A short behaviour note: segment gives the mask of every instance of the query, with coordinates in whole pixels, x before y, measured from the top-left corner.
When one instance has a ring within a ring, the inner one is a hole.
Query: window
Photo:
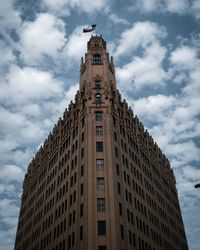
[[[81,122],[82,123],[82,127],[84,127],[84,117]]]
[[[124,229],[122,225],[120,225],[121,237],[123,240],[124,238]]]
[[[96,126],[96,135],[98,136],[103,134],[103,127],[101,126]]]
[[[103,152],[103,142],[96,142],[96,151],[99,152]]]
[[[107,250],[107,246],[103,245],[105,246],[98,246],[98,250]]]
[[[83,195],[83,183],[81,183],[80,190],[80,194]]]
[[[97,89],[101,88],[101,84],[100,80],[96,80],[95,83],[95,88],[99,88]]]
[[[118,185],[118,194],[121,194],[121,187],[119,182]]]
[[[85,175],[84,174],[84,165],[82,165],[81,168],[81,176]]]
[[[77,212],[73,211],[73,223],[75,223],[76,219],[76,213]]]
[[[83,226],[81,226],[80,229],[80,241],[83,240]]]
[[[120,175],[120,171],[119,166],[120,165],[116,164],[116,170],[118,177]]]
[[[104,190],[105,186],[104,178],[100,177],[101,178],[97,178],[97,190],[102,191]]]
[[[104,160],[102,159],[97,159],[96,162],[96,170],[99,171],[103,170],[104,168]]]
[[[69,235],[68,238],[68,249],[72,248],[71,247],[71,235]]]
[[[97,212],[104,212],[105,210],[105,198],[97,198]]]
[[[115,147],[115,156],[118,157],[118,149],[119,148]]]
[[[93,64],[100,64],[101,62],[101,56],[99,54],[95,54],[94,56],[93,54]]]
[[[101,121],[102,119],[102,112],[96,112],[96,121]]]
[[[81,139],[83,143],[84,139],[84,131],[82,134],[82,139]]]
[[[118,133],[114,132],[114,138],[116,142],[117,140],[117,134]]]
[[[80,207],[80,217],[84,216],[83,215],[83,204],[81,204]]]
[[[96,94],[95,99],[96,103],[99,104],[101,103],[101,96],[98,92],[98,94]]]
[[[106,235],[106,221],[98,221],[98,235]]]
[[[85,157],[84,156],[84,148],[82,148],[81,151],[81,158]]]
[[[127,210],[127,219],[129,223],[130,221],[130,213],[128,209]]]
[[[73,231],[72,236],[72,246],[74,246],[75,242],[75,233]]]
[[[132,235],[130,229],[129,232],[129,244],[132,245]],[[147,248],[146,247],[146,249],[147,249]]]
[[[119,213],[122,217],[122,205],[119,201]]]

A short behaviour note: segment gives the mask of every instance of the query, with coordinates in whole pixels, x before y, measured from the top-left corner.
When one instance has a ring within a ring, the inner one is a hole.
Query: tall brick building
[[[66,250],[70,249],[83,250],[130,250],[134,249],[141,250],[188,250],[175,183],[175,177],[168,161],[126,102],[121,96],[116,87],[115,72],[112,57],[110,58],[106,48],[106,43],[101,36],[92,36],[88,44],[88,48],[85,58],[81,60],[80,73],[80,87],[75,97],[75,102],[69,104],[63,115],[45,141],[42,147],[29,165],[24,181],[21,207],[15,245],[15,250]]]

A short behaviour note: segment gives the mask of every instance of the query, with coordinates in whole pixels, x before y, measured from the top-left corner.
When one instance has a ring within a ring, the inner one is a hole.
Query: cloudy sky
[[[174,170],[185,227],[190,250],[198,250],[200,245],[200,218],[200,189],[194,189],[194,184],[200,182],[200,122],[200,0],[94,0],[0,0],[0,6],[0,112],[0,156],[1,160],[0,171],[0,250],[12,250],[14,242],[19,211],[23,177],[28,164],[71,100],[78,89],[80,57],[86,52],[86,44],[91,34],[82,34],[82,28],[90,24],[97,23],[97,29],[94,34],[102,34],[106,41],[109,52],[114,57],[117,79],[117,85],[123,96],[153,136],[169,159]]]

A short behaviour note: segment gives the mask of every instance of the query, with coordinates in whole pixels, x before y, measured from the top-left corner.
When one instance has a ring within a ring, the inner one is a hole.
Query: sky
[[[94,0],[0,0],[0,148],[0,250],[12,250],[14,244],[19,212],[23,178],[29,163],[47,136],[74,96],[79,86],[79,75],[80,57],[85,55],[87,42],[90,38],[91,33],[82,33],[82,28],[92,24],[98,24],[93,36],[102,34],[107,43],[108,52],[114,57],[116,72],[117,86],[123,97],[128,103],[169,159],[175,175],[184,224],[190,250],[198,250],[200,245],[200,189],[194,189],[194,184],[200,182],[200,125],[199,121],[200,115],[200,0]]]

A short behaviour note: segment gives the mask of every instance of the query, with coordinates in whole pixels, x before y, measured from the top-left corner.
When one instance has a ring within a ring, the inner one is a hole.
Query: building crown
[[[91,36],[90,40],[88,42],[87,46],[88,50],[92,49],[96,49],[98,48],[102,49],[106,49],[106,43],[103,38],[102,35],[98,36],[97,35],[95,36]]]

